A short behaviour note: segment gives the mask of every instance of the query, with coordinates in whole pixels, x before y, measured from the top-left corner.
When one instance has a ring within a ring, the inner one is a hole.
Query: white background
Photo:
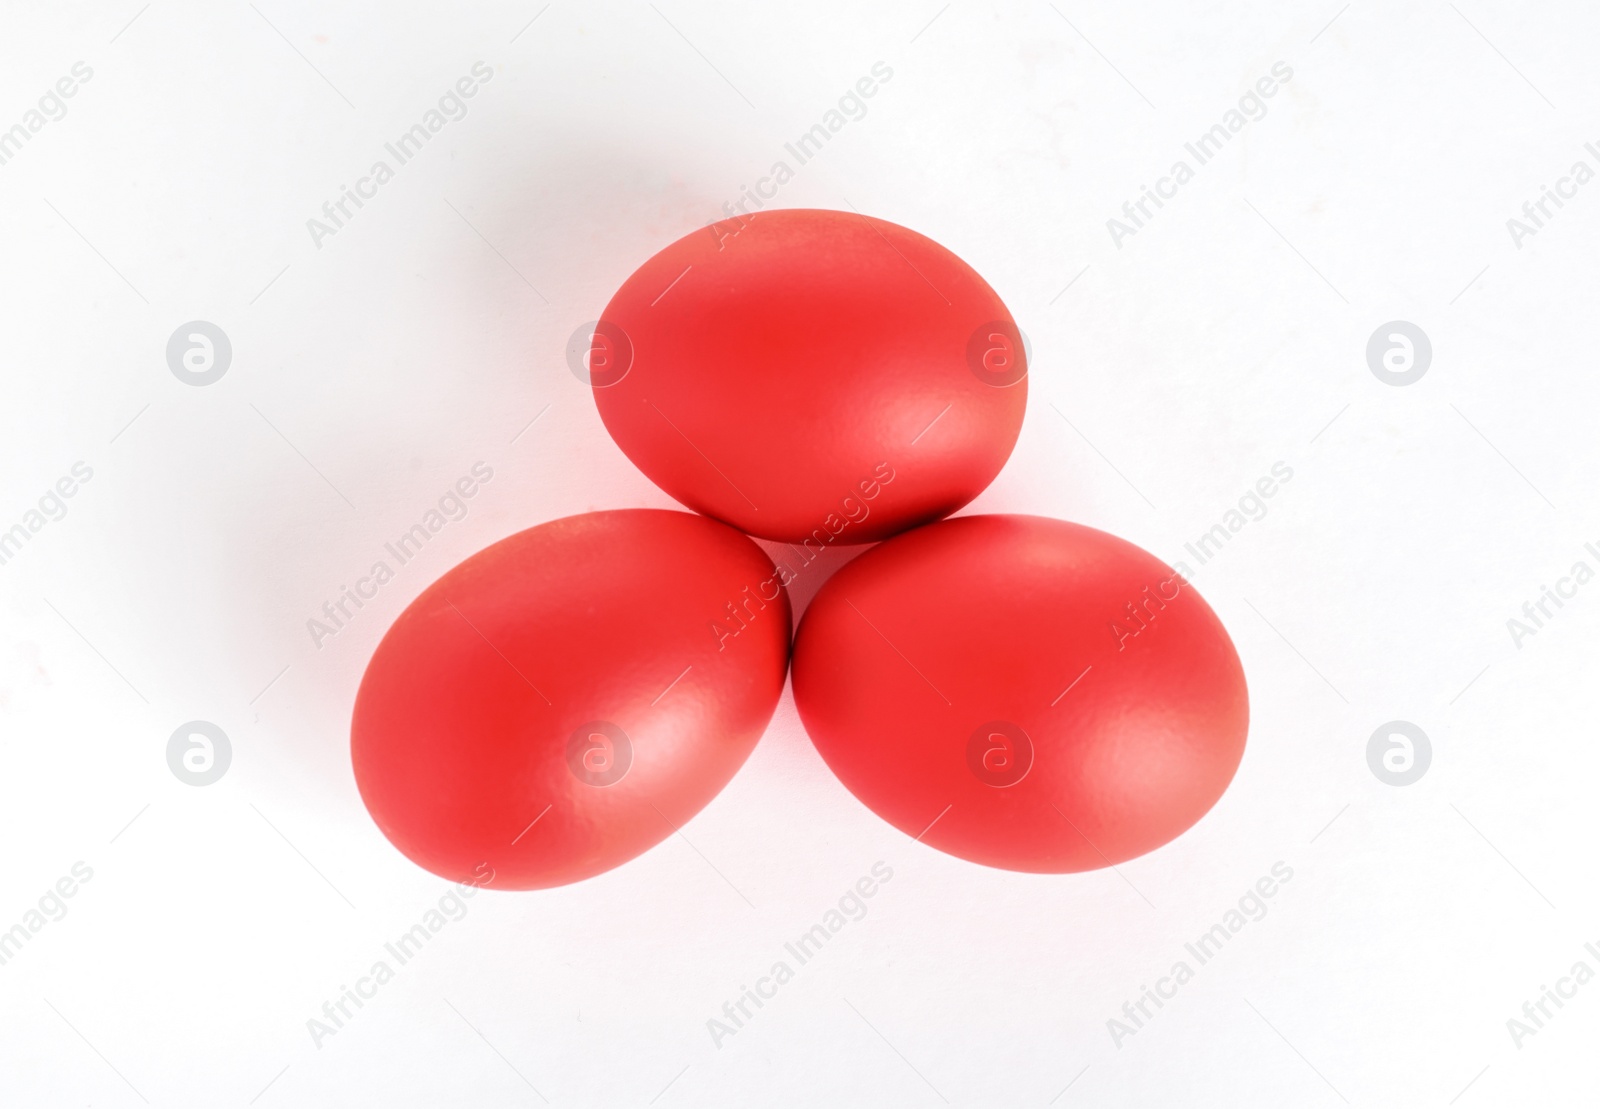
[[[1600,941],[1595,872],[1596,583],[1517,646],[1506,623],[1600,541],[1593,328],[1600,183],[1590,183],[1519,250],[1505,223],[1600,140],[1600,17],[1582,4],[1044,4],[554,4],[8,3],[0,27],[0,129],[16,123],[79,60],[94,76],[0,171],[1,528],[10,528],[79,460],[94,476],[0,573],[0,930],[16,923],[80,859],[94,876],[0,971],[0,1101],[9,1106],[675,1106],[1591,1105],[1600,984],[1590,984],[1519,1048],[1505,1023]],[[1295,476],[1194,580],[1235,636],[1253,692],[1251,740],[1235,784],[1196,829],[1117,871],[1048,878],[982,869],[911,842],[850,798],[810,747],[787,695],[746,769],[677,837],[605,876],[555,892],[483,895],[334,1036],[315,1046],[306,1025],[446,891],[387,845],[360,805],[347,756],[348,713],[361,671],[390,619],[449,565],[514,530],[587,509],[672,504],[615,449],[562,350],[637,263],[714,218],[880,60],[895,75],[773,204],[859,209],[929,234],[971,262],[1004,297],[1035,347],[1028,415],[1010,464],[969,510],[1053,514],[1116,532],[1173,561],[1280,460]],[[496,476],[450,526],[334,638],[315,647],[305,623],[478,460]],[[1105,224],[1281,60],[1294,75],[1254,121],[1135,236],[1115,246]],[[495,75],[453,123],[320,248],[305,226],[480,59]],[[895,877],[736,1037],[715,1045],[706,1025],[880,859]],[[1294,879],[1136,1035],[1115,1045],[1106,1025],[1279,860]],[[168,735],[198,718],[227,732],[234,762],[214,786],[183,785],[166,766]],[[166,366],[167,337],[197,318],[226,330],[234,361],[214,386],[185,385]],[[1367,368],[1368,336],[1397,318],[1428,332],[1434,361],[1416,385],[1388,386]],[[1368,736],[1398,718],[1430,736],[1433,764],[1414,786],[1387,786],[1367,767]]]

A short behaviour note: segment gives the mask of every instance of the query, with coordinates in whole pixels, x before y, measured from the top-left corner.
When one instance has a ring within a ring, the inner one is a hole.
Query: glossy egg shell
[[[412,861],[445,878],[500,889],[542,888],[574,882],[616,867],[663,840],[711,800],[745,761],[774,710],[785,680],[791,624],[789,601],[767,556],[747,537],[704,517],[671,511],[626,509],[559,519],[513,535],[473,555],[435,581],[402,613],[380,643],[362,679],[352,721],[352,758],[361,797],[384,835]]]
[[[1020,871],[1071,872],[1113,865],[1161,846],[1198,821],[1223,794],[1242,758],[1249,719],[1244,673],[1225,628],[1193,587],[1152,555],[1116,537],[1075,524],[1035,516],[957,517],[884,542],[841,569],[815,596],[797,633],[792,671],[796,704],[815,746],[844,785],[877,814],[921,842],[974,862]]]
[[[842,545],[875,541],[958,510],[991,483],[1013,449],[1023,418],[1027,390],[1024,342],[1000,297],[968,264],[933,240],[896,224],[850,212],[796,209],[764,211],[694,231],[654,255],[626,280],[603,311],[591,342],[590,375],[600,413],[615,442],[642,471],[680,503],[758,536],[791,543],[821,534]]]

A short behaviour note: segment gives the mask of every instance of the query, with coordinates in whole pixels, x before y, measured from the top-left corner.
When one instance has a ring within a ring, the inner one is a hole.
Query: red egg
[[[580,332],[579,344],[588,343],[586,370],[603,420],[618,445],[657,485],[685,505],[761,537],[787,542],[865,544],[950,514],[984,490],[1008,458],[1020,430],[1026,399],[1026,359],[1022,337],[1000,297],[970,266],[936,242],[901,226],[849,212],[799,209],[766,211],[712,225],[681,238],[645,262],[618,290],[591,331]]]
[[[1243,756],[1249,706],[1243,671],[1226,630],[1192,585],[1152,555],[1114,536],[1075,524],[1032,516],[964,516],[891,539],[845,566],[816,594],[797,632],[793,665],[794,700],[816,748],[847,788],[885,820],[930,846],[977,863],[1019,871],[1068,872],[1112,866],[1174,839],[1202,817],[1224,792]]]
[[[743,763],[770,719],[784,684],[791,620],[788,598],[770,560],[750,539],[715,521],[677,511],[625,510],[568,517],[520,532],[475,554],[433,583],[401,614],[380,643],[361,682],[352,722],[352,759],[362,799],[384,835],[414,862],[445,878],[503,890],[543,888],[577,881],[616,867],[669,836],[713,798]]]

